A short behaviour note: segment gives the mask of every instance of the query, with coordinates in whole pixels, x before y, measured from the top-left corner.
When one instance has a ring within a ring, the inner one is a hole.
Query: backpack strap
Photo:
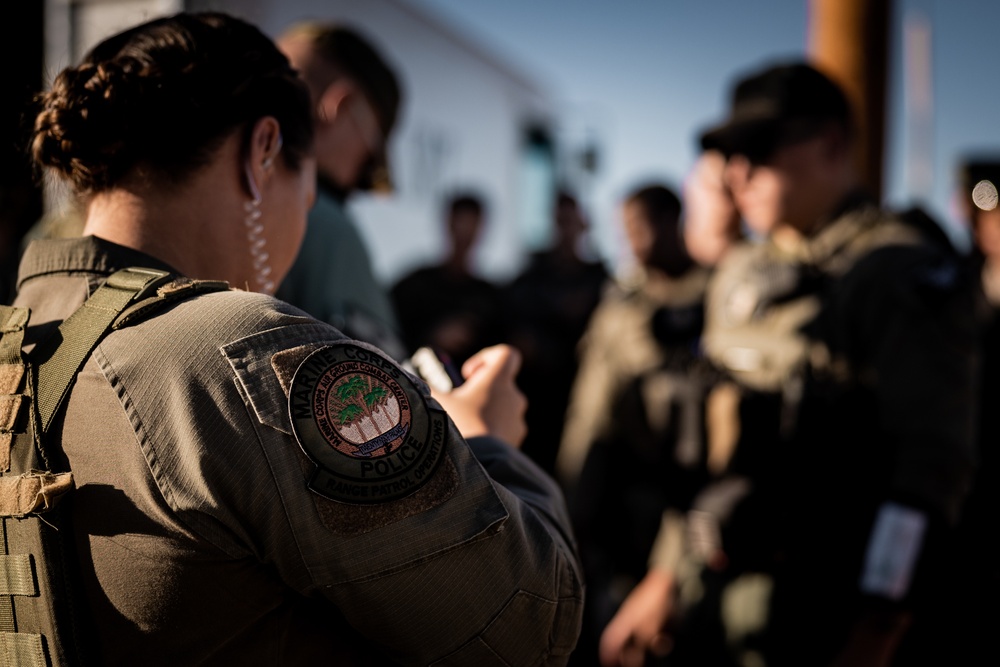
[[[116,272],[75,312],[62,323],[46,348],[31,355],[37,364],[36,403],[41,431],[46,432],[82,365],[104,335],[109,332],[113,323],[128,306],[171,279],[171,275],[162,271],[133,267]]]

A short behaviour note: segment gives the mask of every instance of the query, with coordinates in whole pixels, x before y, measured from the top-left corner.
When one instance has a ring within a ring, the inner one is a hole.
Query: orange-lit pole
[[[889,25],[892,0],[809,0],[809,54],[814,64],[843,86],[854,107],[858,130],[856,162],[863,181],[873,195],[880,199],[882,192],[887,84]]]

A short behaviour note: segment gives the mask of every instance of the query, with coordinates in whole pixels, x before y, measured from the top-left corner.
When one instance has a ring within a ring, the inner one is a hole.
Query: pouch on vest
[[[49,425],[53,423],[77,374],[100,340],[112,330],[152,315],[159,307],[202,292],[229,288],[225,283],[176,279],[165,272],[132,267],[115,273],[50,336],[25,355],[21,350],[30,315],[28,308],[0,306],[0,667],[69,667],[98,663],[87,624],[87,609],[81,588],[73,531],[69,525],[74,483],[58,441],[48,436]]]

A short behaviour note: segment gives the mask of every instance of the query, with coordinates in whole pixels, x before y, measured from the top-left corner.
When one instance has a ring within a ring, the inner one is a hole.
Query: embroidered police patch
[[[289,393],[289,409],[296,440],[317,468],[308,485],[314,492],[337,501],[364,504],[385,502],[403,497],[415,491],[430,479],[444,453],[447,424],[444,413],[428,409],[423,397],[406,374],[392,362],[375,352],[350,343],[320,348],[312,353],[297,367]]]

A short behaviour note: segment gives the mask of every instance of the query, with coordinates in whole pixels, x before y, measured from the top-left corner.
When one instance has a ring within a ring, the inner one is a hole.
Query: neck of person
[[[470,269],[471,261],[471,253],[467,251],[459,250],[453,248],[446,258],[442,265],[446,268],[447,271],[453,275],[464,277],[471,276],[472,273]]]
[[[861,192],[861,185],[851,168],[845,168],[842,172],[829,179],[830,187],[823,189],[811,209],[796,220],[779,223],[770,233],[771,241],[780,249],[791,250],[819,233],[844,213],[845,205]]]
[[[244,264],[244,253],[232,251],[234,247],[242,247],[247,241],[238,234],[242,231],[242,201],[237,200],[225,205],[226,197],[216,192],[216,202],[198,192],[180,192],[173,195],[145,192],[127,188],[117,188],[94,195],[89,201],[84,232],[141,252],[165,262],[189,278],[227,280],[233,287],[246,288],[252,284],[253,275]],[[233,220],[228,222],[226,212]]]

